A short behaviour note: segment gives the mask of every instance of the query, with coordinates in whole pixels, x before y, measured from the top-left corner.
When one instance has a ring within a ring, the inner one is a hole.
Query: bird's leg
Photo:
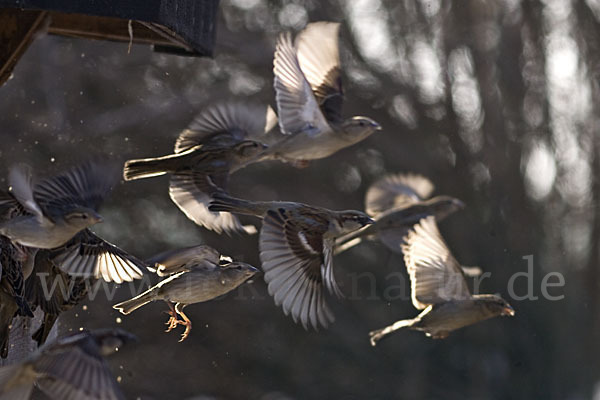
[[[192,327],[192,323],[190,319],[183,313],[183,309],[185,306],[185,304],[177,303],[175,307],[176,312],[183,318],[183,322],[178,320],[178,324],[181,324],[186,326],[184,333],[183,332],[181,339],[178,341],[180,342],[184,341],[188,336],[191,331]]]
[[[166,313],[170,316],[169,320],[164,324],[168,326],[168,327],[166,331],[164,332],[169,332],[173,329],[178,325],[179,321],[177,317],[177,314],[173,305],[171,302],[167,302],[168,305],[170,310],[165,312]]]

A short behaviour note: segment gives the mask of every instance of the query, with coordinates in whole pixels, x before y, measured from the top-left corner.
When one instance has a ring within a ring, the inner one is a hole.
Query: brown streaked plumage
[[[372,222],[371,218],[359,211],[335,211],[293,202],[254,202],[233,198],[217,192],[208,209],[258,216],[264,219],[259,238],[260,254],[262,266],[270,295],[274,297],[275,304],[282,307],[285,315],[290,314],[295,322],[300,321],[306,330],[310,324],[314,329],[327,327],[335,318],[327,305],[322,288],[326,287],[329,293],[342,297],[333,272],[332,253],[333,245],[336,237],[360,228]]]
[[[423,311],[413,319],[401,320],[385,328],[370,332],[370,339],[373,346],[382,338],[401,328],[423,331],[426,335],[436,339],[446,338],[451,331],[497,316],[514,316],[514,311],[510,305],[500,297],[495,295],[471,295],[461,267],[449,250],[438,229],[433,215],[423,219],[409,233],[403,248],[406,266],[410,276],[412,301],[415,308]]]

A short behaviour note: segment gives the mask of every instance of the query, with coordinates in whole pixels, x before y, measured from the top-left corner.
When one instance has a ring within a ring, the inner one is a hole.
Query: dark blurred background
[[[170,153],[177,135],[205,105],[234,97],[273,104],[272,59],[276,37],[281,31],[301,29],[308,21],[341,21],[341,51],[346,89],[345,115],[367,115],[385,127],[365,141],[302,169],[273,162],[250,166],[233,176],[231,193],[250,199],[294,200],[335,209],[362,209],[366,187],[387,172],[416,172],[432,178],[438,193],[460,197],[469,207],[442,224],[441,230],[458,260],[492,273],[482,284],[481,293],[501,293],[516,309],[515,319],[497,318],[453,333],[447,340],[434,341],[416,332],[402,331],[371,348],[366,332],[417,314],[407,297],[410,284],[403,280],[404,300],[386,297],[405,275],[402,258],[376,243],[363,244],[335,259],[336,275],[348,299],[329,302],[338,320],[328,331],[305,332],[272,303],[261,277],[217,301],[190,306],[186,311],[195,324],[189,339],[180,344],[178,332],[163,333],[166,305],[155,303],[122,317],[109,306],[130,296],[130,286],[124,285],[109,302],[103,294],[64,315],[61,328],[64,332],[82,327],[119,326],[138,335],[141,341],[123,350],[110,361],[129,399],[303,399],[307,398],[382,399],[573,399],[600,398],[599,292],[600,184],[595,175],[600,168],[599,112],[600,0],[494,1],[391,0],[315,1],[222,0],[214,59],[182,57],[151,52],[149,46],[121,44],[44,36],[36,40],[16,67],[13,78],[0,90],[1,176],[13,162],[30,162],[41,175],[56,172],[96,154],[115,162]],[[207,243],[232,256],[259,265],[256,237],[216,235],[191,223],[169,199],[167,177],[120,184],[102,210],[105,221],[95,231],[141,258],[178,246]],[[540,289],[549,272],[561,273],[566,285],[548,289],[549,295],[565,297],[553,302]],[[527,272],[526,256],[533,256],[531,279],[515,278],[514,293],[532,295],[523,301],[511,296],[508,283],[516,272]]]

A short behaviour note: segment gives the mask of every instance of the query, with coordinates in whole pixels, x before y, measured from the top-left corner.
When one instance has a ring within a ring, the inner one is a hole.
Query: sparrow
[[[118,384],[112,375],[108,364],[104,358],[118,350],[126,343],[135,340],[134,336],[120,329],[99,329],[91,331],[85,330],[61,338],[40,348],[26,360],[17,364],[0,368],[0,399],[29,399],[35,386],[52,399],[73,400],[77,399],[98,400],[124,400],[125,398]]]
[[[340,23],[324,22],[309,23],[296,37],[294,43],[289,32],[281,34],[278,39],[274,59],[274,85],[280,130],[286,136],[270,146],[265,152],[279,158],[293,161],[325,158],[342,149],[359,142],[381,129],[380,125],[370,118],[359,116],[343,119],[342,110],[344,93],[342,85],[338,40]]]
[[[14,243],[34,249],[52,249],[53,261],[66,273],[83,277],[101,277],[106,281],[122,282],[142,278],[144,263],[94,234],[89,227],[103,220],[96,210],[118,178],[108,167],[94,162],[86,162],[54,177],[33,184],[30,167],[19,165],[12,168],[9,174],[10,193],[1,196],[0,209],[13,210],[11,218],[0,223],[0,234],[10,238]]]
[[[187,217],[199,225],[216,232],[237,232],[256,233],[255,227],[243,227],[234,215],[209,212],[207,208],[212,193],[217,190],[227,190],[230,174],[251,163],[260,161],[267,146],[265,133],[271,131],[277,123],[277,118],[273,110],[268,106],[230,101],[209,107],[201,112],[187,129],[182,132],[176,140],[174,153],[163,157],[128,160],[124,165],[123,176],[126,181],[145,178],[171,173],[169,192],[171,199]]]
[[[324,285],[331,294],[343,297],[334,277],[332,258],[335,239],[344,234],[358,229],[373,222],[369,216],[359,211],[335,211],[294,202],[253,202],[234,198],[221,193],[216,193],[208,209],[214,211],[224,211],[261,217],[263,221],[259,236],[260,257],[265,280],[268,286],[269,294],[274,297],[275,304],[282,307],[285,315],[291,314],[294,322],[300,321],[306,330],[310,324],[316,331],[321,327],[327,328],[329,324],[334,321],[334,317],[325,300],[322,289]]]
[[[439,232],[433,215],[421,220],[409,233],[402,246],[407,270],[410,276],[412,302],[415,308],[423,311],[414,319],[400,320],[389,326],[369,333],[371,345],[375,346],[378,341],[396,330],[404,328],[420,331],[435,339],[444,339],[454,330],[497,316],[514,316],[515,310],[500,296],[488,294],[471,295],[464,274],[458,261],[454,258]]]
[[[344,236],[336,240],[336,255],[360,243],[364,239],[379,240],[393,252],[400,253],[402,240],[409,230],[423,218],[433,214],[439,222],[455,212],[464,208],[464,203],[458,199],[443,195],[429,198],[435,187],[430,180],[420,175],[414,174],[388,174],[371,185],[367,191],[365,198],[365,211],[374,218],[375,223],[360,230]]]
[[[95,284],[96,279],[92,277],[86,278],[70,275],[62,271],[53,260],[52,250],[39,250],[35,257],[33,272],[25,283],[25,296],[28,302],[34,310],[39,307],[44,313],[41,325],[32,335],[32,339],[36,341],[39,347],[45,343],[48,336],[60,314],[68,311],[81,302],[86,296],[89,289]]]
[[[0,271],[1,276],[0,281],[0,356],[5,359],[8,355],[9,347],[9,335],[14,317],[18,315],[33,318],[33,313],[25,297],[23,268],[24,258],[30,256],[25,250],[14,244],[6,237],[0,236]]]
[[[159,276],[163,276],[172,271],[171,275],[154,286],[134,298],[112,306],[126,316],[143,305],[156,300],[163,300],[168,304],[170,317],[166,324],[168,328],[165,332],[169,332],[179,325],[185,325],[185,330],[181,337],[180,342],[184,341],[190,333],[192,328],[192,322],[182,310],[188,305],[208,301],[232,291],[254,275],[258,270],[249,264],[211,258],[202,246],[192,249],[188,248],[173,252],[163,254],[155,258]]]

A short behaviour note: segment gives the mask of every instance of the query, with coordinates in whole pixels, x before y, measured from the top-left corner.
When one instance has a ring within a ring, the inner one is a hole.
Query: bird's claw
[[[177,321],[181,324],[186,326],[185,330],[180,339],[179,342],[183,342],[189,335],[191,331],[191,327],[192,327],[191,321]]]
[[[166,311],[164,312],[171,316],[170,317],[169,320],[164,324],[168,326],[168,327],[165,331],[165,332],[169,332],[177,326],[180,322],[178,319],[176,315],[173,311]]]
[[[369,332],[370,340],[370,342],[372,346],[376,346],[377,342],[378,341],[385,335],[383,332],[383,330],[379,329],[381,330],[377,330]]]

